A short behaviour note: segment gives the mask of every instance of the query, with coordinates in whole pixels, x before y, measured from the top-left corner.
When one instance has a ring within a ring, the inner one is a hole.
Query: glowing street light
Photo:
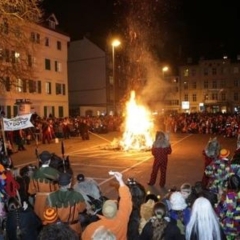
[[[169,70],[168,66],[164,66],[162,69],[163,79],[164,77],[164,73],[168,71]]]
[[[118,40],[116,39],[112,41],[112,56],[113,72],[113,108],[115,114],[116,111],[116,90],[115,75],[115,47],[117,47],[122,43]]]

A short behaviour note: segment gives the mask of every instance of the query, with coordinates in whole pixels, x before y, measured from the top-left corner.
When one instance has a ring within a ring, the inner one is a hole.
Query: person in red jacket
[[[150,180],[147,184],[151,186],[155,184],[157,177],[158,172],[160,169],[161,175],[159,183],[160,187],[164,187],[166,182],[166,176],[168,159],[168,155],[172,153],[172,149],[167,134],[161,131],[156,132],[156,137],[152,147],[152,155],[154,156],[154,160],[151,173]]]

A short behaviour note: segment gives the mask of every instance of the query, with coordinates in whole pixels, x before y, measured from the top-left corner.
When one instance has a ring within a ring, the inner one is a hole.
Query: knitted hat
[[[59,185],[64,186],[68,185],[71,181],[71,177],[72,178],[70,174],[68,173],[61,173],[59,177]]]
[[[44,163],[50,160],[52,156],[52,154],[51,153],[47,151],[43,151],[39,156],[40,159],[42,163]]]
[[[58,214],[56,208],[50,207],[49,207],[45,209],[43,216],[44,220],[43,219],[43,224],[45,225],[57,222],[58,218]]]
[[[220,158],[226,158],[230,155],[230,151],[227,149],[221,149],[220,153],[219,157],[220,155]]]
[[[3,181],[4,180],[6,179],[5,170],[4,166],[1,164],[0,165],[0,177]]]
[[[116,201],[110,200],[106,200],[103,205],[102,210],[102,214],[107,218],[114,218],[117,212],[117,205]]]
[[[176,191],[177,192],[173,192],[170,197],[171,209],[174,210],[180,211],[181,210],[185,209],[187,206],[186,202],[185,201],[185,200],[180,192]]]

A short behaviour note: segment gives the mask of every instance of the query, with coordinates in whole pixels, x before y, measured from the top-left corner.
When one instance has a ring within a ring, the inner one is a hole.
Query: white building
[[[17,85],[8,88],[1,92],[0,97],[0,109],[5,112],[5,116],[9,118],[13,117],[20,113],[35,112],[41,117],[48,117],[50,114],[56,117],[64,117],[69,115],[68,94],[67,56],[69,37],[65,34],[58,32],[55,27],[58,23],[54,15],[51,15],[47,21],[49,25],[45,26],[36,25],[34,28],[29,30],[29,37],[34,43],[37,50],[32,57],[31,61],[36,70],[34,79],[19,79]]]

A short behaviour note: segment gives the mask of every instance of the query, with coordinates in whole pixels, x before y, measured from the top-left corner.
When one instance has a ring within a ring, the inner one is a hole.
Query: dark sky
[[[164,32],[168,32],[169,36],[169,41],[168,45],[171,50],[171,45],[176,45],[181,46],[182,51],[187,55],[206,56],[218,56],[225,53],[229,55],[237,55],[240,51],[240,7],[238,7],[237,1],[207,0],[142,0],[137,1],[146,1],[147,4],[150,3],[158,4],[163,9],[159,11],[160,16],[159,18]],[[89,35],[96,38],[104,40],[108,32],[114,29],[115,20],[123,18],[116,10],[116,6],[121,2],[123,6],[125,1],[135,1],[133,0],[44,0],[44,5],[47,12],[54,12],[63,30],[70,34],[72,40],[80,38],[83,35]]]

